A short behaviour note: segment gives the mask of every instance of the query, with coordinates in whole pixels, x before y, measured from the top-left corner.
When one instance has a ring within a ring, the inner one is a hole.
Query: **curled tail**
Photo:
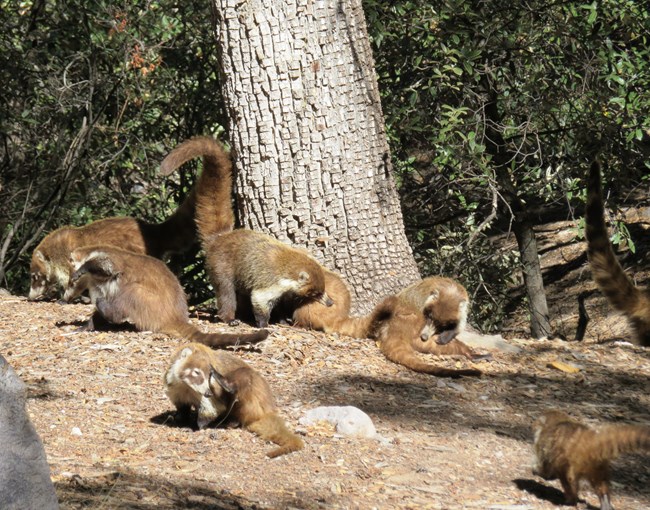
[[[230,333],[204,333],[190,323],[176,325],[165,332],[174,336],[179,336],[190,341],[199,343],[214,348],[222,348],[228,346],[232,346],[246,344],[254,344],[265,340],[268,336],[269,332],[265,329],[261,329],[251,333],[232,334]]]
[[[268,452],[266,456],[273,458],[295,451],[301,450],[304,446],[302,439],[288,429],[283,419],[276,413],[270,413],[265,415],[260,419],[246,425],[249,430],[257,434],[264,439],[279,445],[279,447]]]
[[[416,372],[429,374],[434,376],[456,378],[464,376],[482,376],[482,371],[475,369],[450,369],[433,365],[422,360],[418,356],[407,343],[401,343],[386,341],[382,341],[380,347],[382,352],[389,360],[402,365]]]
[[[585,217],[585,223],[587,243],[587,251],[593,277],[599,288],[615,308],[629,315],[633,313],[641,297],[641,293],[623,269],[615,255],[609,239],[604,214],[603,194],[601,185],[600,166],[598,161],[594,161],[590,169],[587,188],[587,205]]]
[[[643,451],[650,451],[650,427],[630,425],[612,425],[604,428],[596,434],[594,447],[596,454],[603,460],[613,460],[622,454]]]
[[[218,234],[232,230],[234,226],[234,215],[231,202],[232,180],[232,164],[229,156],[220,143],[208,136],[198,136],[190,139],[182,143],[166,156],[161,165],[161,173],[167,176],[180,166],[190,160],[199,156],[203,156],[203,171],[195,186],[195,221],[203,246],[208,239]]]

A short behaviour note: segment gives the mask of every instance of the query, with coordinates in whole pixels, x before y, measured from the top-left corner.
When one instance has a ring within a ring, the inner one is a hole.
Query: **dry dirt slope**
[[[175,424],[161,381],[171,355],[181,342],[158,334],[126,332],[70,334],[78,322],[89,316],[90,306],[30,303],[21,297],[0,297],[0,350],[30,388],[29,413],[44,442],[62,508],[142,509],[275,508],[405,508],[552,509],[561,499],[557,483],[544,483],[530,474],[530,422],[547,407],[564,408],[583,419],[650,423],[649,351],[615,343],[511,340],[523,349],[519,354],[496,353],[493,361],[476,364],[486,373],[482,378],[453,381],[412,373],[383,359],[374,343],[274,326],[271,337],[256,349],[239,353],[267,377],[289,424],[304,433],[305,450],[270,461],[264,455],[272,446],[241,429],[193,431]],[[318,405],[355,405],[371,415],[383,441],[338,437],[329,426],[300,428],[297,421],[304,411]],[[616,464],[613,501],[618,509],[650,509],[650,468],[645,457],[631,456]],[[572,362],[583,368],[578,374],[569,374],[547,367],[552,360]],[[201,316],[200,327],[214,331],[225,327]],[[587,490],[582,494],[591,505],[598,504],[594,494]],[[466,361],[440,360],[441,365],[466,365]]]

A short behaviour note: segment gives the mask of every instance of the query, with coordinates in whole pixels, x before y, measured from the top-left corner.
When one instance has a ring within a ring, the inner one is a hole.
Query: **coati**
[[[615,255],[609,239],[604,214],[604,206],[599,163],[596,159],[591,166],[587,186],[587,205],[585,219],[585,224],[587,243],[587,252],[593,277],[599,288],[605,295],[610,303],[627,317],[634,331],[634,338],[637,343],[643,346],[650,346],[650,292],[646,289],[639,289],[625,272]]]
[[[559,411],[548,411],[538,418],[533,425],[536,462],[532,473],[548,480],[559,479],[563,488],[567,504],[576,506],[580,479],[587,479],[599,497],[601,510],[614,510],[610,500],[609,477],[609,462],[622,454],[645,450],[650,450],[650,427],[626,425],[612,425],[604,427],[598,431],[570,418],[567,414]]]
[[[181,253],[189,249],[196,240],[197,228],[194,220],[197,195],[214,197],[222,201],[220,196],[213,194],[213,190],[221,189],[216,183],[223,181],[229,193],[226,199],[230,200],[229,194],[231,178],[230,163],[218,142],[208,137],[197,137],[181,144],[164,159],[161,167],[163,175],[168,175],[173,169],[189,159],[186,155],[188,151],[204,156],[203,171],[189,194],[174,214],[162,223],[149,223],[132,217],[118,217],[99,220],[80,227],[62,227],[48,234],[35,249],[32,255],[30,270],[31,276],[29,300],[51,298],[60,287],[66,288],[72,270],[68,263],[70,253],[76,248],[92,245],[116,246],[132,252],[160,258],[173,253]],[[211,201],[203,199],[201,203],[204,208]],[[231,217],[230,230],[233,222]]]
[[[462,355],[471,360],[475,357],[474,352],[466,345],[456,339],[451,340],[444,344],[439,344],[437,340],[443,335],[429,333],[439,328],[439,318],[434,315],[435,309],[435,300],[431,301],[422,309],[416,308],[403,297],[398,294],[385,299],[377,305],[371,314],[367,336],[377,340],[381,351],[389,360],[402,365],[414,371],[442,377],[480,376],[482,372],[477,369],[449,369],[433,365],[421,359],[417,353],[442,355]]]
[[[187,414],[192,408],[196,409],[198,416],[197,424],[201,430],[219,417],[224,421],[231,417],[247,429],[257,434],[264,439],[275,443],[280,446],[266,454],[271,458],[302,449],[305,445],[300,438],[288,429],[283,419],[279,416],[273,395],[268,384],[260,374],[242,360],[228,353],[221,351],[214,351],[200,344],[192,343],[180,348],[173,357],[171,365],[164,376],[167,395],[181,414]]]
[[[70,256],[70,263],[74,270],[64,297],[67,302],[87,290],[97,311],[86,327],[94,329],[96,316],[114,324],[129,322],[139,330],[149,330],[183,338],[217,348],[242,343],[255,343],[263,340],[269,335],[265,329],[249,334],[203,333],[190,323],[185,294],[178,280],[162,261],[146,255],[137,254],[109,246],[90,246],[74,250]]]
[[[206,266],[216,292],[218,313],[221,319],[230,323],[235,322],[238,303],[244,298],[250,300],[255,321],[260,328],[267,326],[273,309],[280,299],[292,299],[296,302],[319,300],[330,307],[331,301],[324,292],[323,268],[304,251],[288,246],[265,234],[245,229],[232,230],[234,222],[234,215],[231,202],[232,168],[229,157],[220,145],[207,137],[196,137],[183,143],[164,159],[161,172],[168,174],[185,162],[200,155],[210,159],[211,165],[218,169],[219,178],[214,180],[213,186],[203,187],[197,192],[195,221],[206,257]]]

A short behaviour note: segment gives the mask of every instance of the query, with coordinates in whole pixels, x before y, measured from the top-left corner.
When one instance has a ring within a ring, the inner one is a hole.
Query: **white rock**
[[[308,410],[298,422],[302,425],[311,425],[319,421],[326,421],[334,425],[338,433],[348,436],[372,438],[378,437],[374,424],[368,415],[359,409],[353,406],[324,406]]]

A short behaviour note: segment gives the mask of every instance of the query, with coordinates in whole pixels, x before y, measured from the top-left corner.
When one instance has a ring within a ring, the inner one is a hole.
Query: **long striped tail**
[[[204,333],[189,322],[182,324],[176,325],[168,331],[165,332],[172,335],[181,337],[190,341],[200,343],[213,348],[219,348],[247,344],[254,344],[265,340],[269,334],[268,330],[262,329],[256,331],[252,333]]]
[[[267,453],[268,457],[273,458],[295,451],[302,449],[305,445],[301,438],[287,428],[286,424],[282,418],[276,413],[270,413],[258,420],[248,424],[247,428],[261,437],[278,445],[279,447]]]

